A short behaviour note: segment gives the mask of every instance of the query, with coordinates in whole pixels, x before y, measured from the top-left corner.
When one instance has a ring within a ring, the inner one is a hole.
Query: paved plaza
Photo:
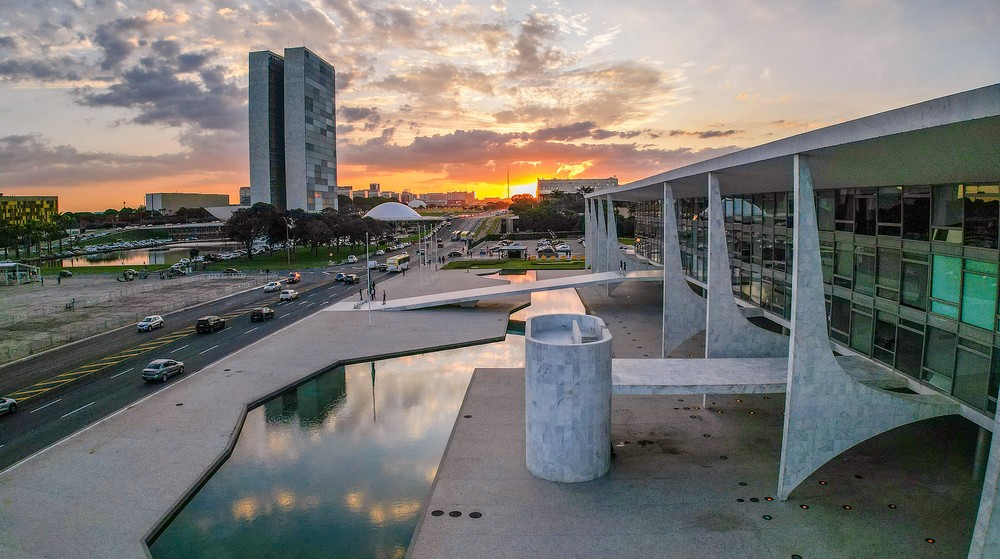
[[[786,502],[774,501],[783,409],[782,395],[710,397],[708,410],[697,396],[615,396],[612,409],[614,457],[609,475],[584,484],[557,484],[533,478],[524,467],[523,370],[477,370],[466,397],[410,553],[412,557],[804,557],[965,557],[982,483],[974,476],[975,427],[961,419],[941,418],[898,429],[862,445],[818,471]],[[144,540],[225,456],[234,441],[246,409],[338,362],[495,340],[505,337],[509,311],[528,303],[524,294],[467,309],[453,307],[402,312],[373,312],[371,327],[365,311],[319,312],[174,383],[152,397],[136,403],[0,475],[0,557],[145,557]],[[615,358],[659,357],[660,286],[653,282],[620,285],[609,297],[605,286],[579,289],[588,312],[603,317],[612,332]],[[393,298],[502,284],[461,270],[397,276],[379,285]],[[688,343],[693,356],[702,341]]]

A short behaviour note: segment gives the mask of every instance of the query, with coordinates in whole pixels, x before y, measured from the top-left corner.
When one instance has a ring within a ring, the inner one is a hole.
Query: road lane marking
[[[320,303],[322,305],[329,304],[330,301],[328,300],[326,300]]]
[[[277,318],[282,319],[280,318],[284,318],[288,315],[281,315]]]
[[[40,410],[57,403],[61,401],[62,401],[61,397],[60,399],[54,400],[54,401],[39,407],[35,409],[28,413],[32,414]]]
[[[306,297],[310,297],[316,294],[315,292],[313,293],[309,293],[311,294],[306,295]]]
[[[245,334],[243,335],[248,334],[258,329],[260,327],[255,327],[251,329],[243,333]]]
[[[187,348],[190,344],[186,344],[186,345],[171,351],[170,354],[175,353],[183,349]]]
[[[220,346],[219,345],[219,344],[216,345],[211,347],[203,351],[199,352],[199,355],[202,354],[206,353]]]
[[[133,370],[134,368],[135,367],[131,368],[130,368],[123,371],[108,378],[115,378]]]
[[[65,418],[92,405],[96,403],[96,401],[94,401],[68,413],[60,417],[62,418],[59,419]]]

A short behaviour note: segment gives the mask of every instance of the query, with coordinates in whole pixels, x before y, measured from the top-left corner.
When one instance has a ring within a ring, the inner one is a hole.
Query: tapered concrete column
[[[594,198],[595,237],[594,242],[594,264],[593,271],[600,272],[606,271],[606,228],[604,215],[603,202],[600,198]]]
[[[1000,422],[995,420],[993,426],[992,443],[987,464],[980,504],[968,557],[970,559],[987,559],[1000,557]]]
[[[958,405],[939,395],[914,395],[889,392],[861,384],[846,374],[834,357],[828,337],[818,234],[811,173],[805,156],[795,155],[794,160],[794,197],[795,209],[791,341],[788,362],[787,388],[778,490],[778,498],[785,501],[791,492],[815,470],[844,451],[874,436],[906,424],[933,417],[958,413]]]
[[[590,198],[583,198],[583,237],[584,241],[583,254],[583,267],[585,270],[590,268],[590,264],[591,260],[590,255],[590,234],[593,228],[590,223]]]
[[[662,258],[663,262],[663,343],[661,357],[665,358],[675,349],[688,339],[705,329],[706,309],[706,300],[698,295],[689,287],[683,268],[680,249],[674,197],[669,183],[664,183],[662,208],[663,232]]]
[[[528,318],[525,329],[525,407],[526,467],[534,475],[547,480],[561,482],[580,482],[594,479],[608,472],[610,465],[611,402],[612,382],[611,335],[602,320],[594,316],[569,314],[553,314]]]
[[[718,176],[711,172],[708,178],[709,196],[708,253],[708,285],[706,331],[706,358],[764,357],[785,357],[788,353],[788,337],[756,326],[745,318],[735,302],[732,289],[732,275],[725,229],[725,219]]]
[[[617,270],[621,262],[617,231],[617,227],[613,203],[610,195],[608,195],[606,210],[607,214],[606,218],[607,236],[606,240],[607,260],[605,271]]]

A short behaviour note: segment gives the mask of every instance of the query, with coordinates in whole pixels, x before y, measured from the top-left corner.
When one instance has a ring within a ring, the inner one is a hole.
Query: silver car
[[[157,328],[162,328],[164,325],[164,321],[160,315],[152,315],[144,318],[139,322],[136,325],[139,332],[150,331]]]
[[[143,379],[147,382],[159,381],[160,382],[165,382],[169,376],[176,374],[180,374],[184,372],[184,363],[169,359],[156,359],[144,368],[141,374]]]
[[[14,399],[6,397],[0,397],[0,414],[5,413],[12,414],[16,412],[17,408],[17,403]]]

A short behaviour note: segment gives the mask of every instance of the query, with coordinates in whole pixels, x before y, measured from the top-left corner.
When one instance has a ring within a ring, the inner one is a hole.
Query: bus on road
[[[410,256],[405,253],[399,255],[393,256],[387,259],[386,263],[388,272],[401,272],[410,267]]]

